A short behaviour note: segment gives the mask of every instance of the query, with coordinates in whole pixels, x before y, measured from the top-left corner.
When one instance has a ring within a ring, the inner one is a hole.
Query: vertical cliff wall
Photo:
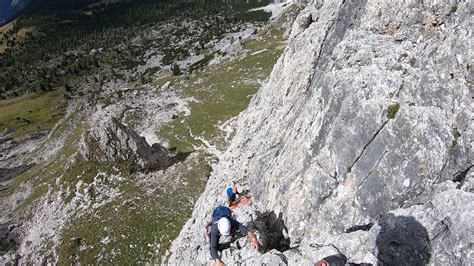
[[[234,180],[254,192],[254,204],[236,212],[237,218],[252,225],[259,230],[267,252],[261,255],[245,248],[223,252],[226,263],[267,263],[310,264],[327,255],[342,254],[352,262],[383,263],[466,263],[473,260],[472,243],[474,238],[472,168],[474,157],[472,147],[473,118],[472,89],[473,74],[472,65],[472,5],[468,2],[396,1],[311,1],[299,15],[293,26],[288,46],[276,65],[268,81],[254,97],[248,109],[240,115],[236,125],[236,133],[228,150],[215,169],[204,193],[196,204],[192,219],[186,225],[173,246],[169,263],[210,263],[208,246],[201,230],[209,219],[213,207],[225,201],[223,190]],[[270,243],[268,234],[280,236],[279,241],[288,245]]]

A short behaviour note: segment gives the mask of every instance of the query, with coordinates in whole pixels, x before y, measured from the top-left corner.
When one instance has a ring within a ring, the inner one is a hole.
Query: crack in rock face
[[[327,256],[343,254],[349,263],[364,263],[389,265],[462,264],[472,260],[472,234],[463,234],[472,231],[474,216],[471,170],[473,155],[472,144],[472,121],[474,117],[469,87],[463,78],[472,59],[471,18],[472,3],[419,3],[415,2],[326,0],[309,2],[296,21],[285,52],[279,59],[267,81],[252,99],[250,105],[236,120],[236,133],[209,180],[205,192],[196,203],[192,218],[184,227],[172,246],[169,264],[210,264],[208,248],[196,238],[195,228],[207,221],[211,209],[224,201],[223,190],[234,181],[245,184],[254,195],[253,204],[236,212],[237,219],[255,225],[262,241],[272,250],[260,255],[245,249],[225,253],[226,263],[311,265]],[[257,218],[262,213],[275,213],[284,225],[284,231],[279,225]],[[439,230],[446,218],[451,222],[448,231]],[[274,237],[276,231],[287,234],[284,238]],[[285,242],[281,247],[269,239]],[[229,180],[227,176],[236,176],[236,180]],[[439,232],[443,232],[441,237],[433,239]],[[457,189],[453,179],[462,186]],[[266,227],[277,227],[275,232]]]

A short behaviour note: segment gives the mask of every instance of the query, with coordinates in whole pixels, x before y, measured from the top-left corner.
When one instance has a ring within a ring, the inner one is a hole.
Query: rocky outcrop
[[[117,110],[117,105],[97,111],[93,115],[91,121],[91,128],[82,136],[81,143],[81,153],[85,158],[101,163],[116,161],[122,162],[130,165],[131,170],[156,170],[165,169],[169,164],[169,153],[167,149],[158,143],[151,145],[148,144],[145,138],[139,135],[132,129],[121,123],[123,115],[127,108],[120,106],[121,110]]]
[[[10,261],[17,263],[18,257],[14,252],[18,246],[19,238],[15,229],[17,225],[8,223],[0,223],[0,262],[3,266],[5,257],[10,259]]]
[[[463,215],[462,209],[472,208],[473,194],[458,190],[453,182],[448,181],[436,187],[436,191],[431,199],[422,205],[416,205],[409,208],[398,209],[384,214],[372,227],[351,232],[347,232],[331,236],[318,237],[302,244],[302,248],[298,248],[284,252],[290,263],[304,262],[308,264],[312,261],[334,254],[341,254],[347,257],[350,263],[368,263],[375,264],[380,263],[394,265],[424,265],[428,264],[441,265],[465,265],[472,259],[472,251],[469,245],[473,236],[468,234],[463,234],[464,230],[472,230],[472,225],[469,221],[473,216],[472,212]],[[453,204],[463,207],[455,208],[449,208]],[[301,257],[299,253],[306,254]]]
[[[8,251],[16,246],[15,240],[12,236],[11,232],[12,232],[14,227],[13,225],[5,224],[1,223],[3,224],[0,224],[0,254],[3,255]]]
[[[21,165],[16,167],[8,168],[0,168],[0,184],[2,184],[2,183],[10,180],[15,178],[16,177],[29,169],[34,166],[34,164],[31,164],[27,165]]]
[[[472,238],[473,225],[468,221],[473,218],[471,174],[473,162],[472,137],[473,110],[471,101],[472,65],[470,27],[473,8],[470,3],[450,3],[373,1],[311,1],[295,21],[287,49],[274,68],[268,81],[253,98],[247,110],[241,114],[236,123],[237,132],[228,150],[215,168],[204,193],[196,204],[193,215],[171,248],[170,264],[210,264],[208,247],[200,230],[210,218],[212,207],[224,202],[224,188],[234,180],[254,192],[254,205],[236,213],[237,218],[249,224],[260,219],[259,213],[274,213],[285,227],[278,230],[290,244],[260,255],[245,248],[225,251],[222,256],[226,262],[249,263],[311,264],[325,256],[341,253],[354,263],[396,263],[462,264],[472,260]]]

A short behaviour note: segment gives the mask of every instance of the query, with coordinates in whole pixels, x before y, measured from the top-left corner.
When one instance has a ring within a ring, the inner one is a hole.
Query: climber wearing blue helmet
[[[234,186],[229,186],[226,190],[227,197],[228,199],[229,207],[231,207],[234,205],[238,204],[240,199],[238,190],[236,185],[232,185]]]

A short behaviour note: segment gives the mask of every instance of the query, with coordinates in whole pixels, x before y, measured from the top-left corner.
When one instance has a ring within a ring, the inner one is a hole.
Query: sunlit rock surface
[[[342,254],[352,263],[385,263],[413,265],[428,264],[467,264],[473,260],[472,242],[474,238],[472,179],[473,152],[472,147],[473,112],[472,103],[472,4],[464,2],[325,1],[311,1],[294,23],[288,46],[276,65],[268,81],[253,98],[250,105],[235,124],[237,132],[230,146],[209,180],[205,192],[197,202],[192,216],[171,248],[170,264],[212,264],[209,253],[209,246],[203,233],[213,208],[225,202],[224,188],[234,181],[254,192],[254,204],[236,212],[236,218],[258,231],[261,240],[271,235],[277,243],[268,243],[260,254],[244,244],[223,252],[222,257],[225,263],[310,265],[328,255]]]

